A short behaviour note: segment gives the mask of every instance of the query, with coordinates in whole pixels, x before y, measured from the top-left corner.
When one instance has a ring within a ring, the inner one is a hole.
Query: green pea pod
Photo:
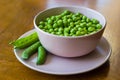
[[[16,40],[10,43],[10,44],[14,45],[14,48],[17,48],[22,49],[27,47],[31,45],[39,40],[38,37],[37,33],[35,32],[27,36]]]
[[[31,57],[36,51],[37,53],[38,48],[41,44],[39,41],[35,43],[30,46],[23,51],[21,56],[23,60],[24,59],[26,59],[24,60],[29,59],[30,55]]]
[[[44,47],[43,46],[39,46],[38,49],[38,53],[36,65],[37,63],[37,65],[44,64],[44,63],[46,59],[46,51]]]

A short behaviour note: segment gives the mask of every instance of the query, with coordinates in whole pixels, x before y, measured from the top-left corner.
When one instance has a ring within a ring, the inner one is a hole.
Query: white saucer
[[[106,62],[109,58],[111,54],[111,49],[110,45],[107,40],[103,37],[102,37],[99,44],[98,45],[94,51],[87,55],[81,57],[73,58],[65,58],[56,56],[52,54],[48,53],[47,59],[45,63],[46,64],[40,65],[36,65],[36,58],[37,54],[33,55],[29,60],[22,60],[21,58],[21,54],[23,50],[18,49],[14,49],[15,54],[18,60],[23,64],[29,68],[30,68],[39,72],[47,73],[48,74],[63,75],[70,75],[74,74],[83,73],[90,71],[97,68]],[[21,37],[23,37],[29,34],[30,34],[36,30],[33,30],[35,29],[31,30],[22,35]]]

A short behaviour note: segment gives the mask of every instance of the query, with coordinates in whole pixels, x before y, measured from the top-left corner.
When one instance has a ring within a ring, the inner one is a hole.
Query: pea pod
[[[38,49],[38,53],[36,65],[37,63],[37,65],[44,64],[44,63],[46,59],[46,51],[44,47],[43,46],[39,46]]]
[[[30,55],[31,57],[36,51],[37,53],[38,48],[41,44],[39,41],[33,44],[27,48],[22,52],[21,58],[27,60],[25,59],[29,59]]]
[[[10,44],[14,45],[14,48],[17,48],[22,49],[27,47],[31,45],[39,40],[38,37],[37,33],[35,32],[27,36],[16,40],[10,43]]]

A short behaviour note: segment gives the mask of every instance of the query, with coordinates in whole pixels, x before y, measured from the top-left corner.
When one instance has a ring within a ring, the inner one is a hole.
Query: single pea
[[[78,30],[76,33],[76,36],[80,36],[81,34],[80,30],[79,32]]]
[[[45,22],[41,21],[40,20],[39,25],[44,25],[44,23]]]
[[[64,33],[64,36],[69,36],[69,33]]]
[[[62,17],[63,21],[64,19],[67,20],[67,16],[66,15]]]
[[[56,32],[57,36],[58,35],[62,34],[62,32]]]
[[[83,31],[83,28],[79,27],[78,30],[79,31]]]
[[[53,28],[53,26],[49,24],[47,26],[48,30],[49,29]]]
[[[71,21],[72,23],[72,19],[69,18],[67,21],[70,23]]]
[[[101,24],[97,24],[96,27],[97,29],[101,29],[102,27],[102,25]]]
[[[73,13],[72,18],[76,17],[75,13],[74,15]]]
[[[95,28],[93,27],[88,27],[88,31],[91,32],[95,30]]]
[[[53,24],[53,28],[55,28],[59,26],[57,25],[59,24],[55,23]]]
[[[47,26],[43,26],[45,27],[43,28],[47,30],[49,28]]]
[[[58,26],[62,26],[63,25],[63,21],[61,19],[57,21]]]
[[[93,18],[92,21],[94,24],[98,24],[100,22],[98,20]]]
[[[87,21],[82,19],[81,22],[85,22]]]
[[[51,28],[50,30],[49,28],[49,33],[53,32],[55,30]]]
[[[41,29],[43,29],[45,27],[42,25],[37,26]]]
[[[90,22],[86,24],[88,27],[92,26],[92,22]]]
[[[83,17],[82,15],[82,19],[85,20],[88,18],[84,15]]]
[[[48,24],[52,24],[53,22],[50,18],[48,21]]]
[[[73,22],[74,21],[77,21],[77,17],[72,17]]]
[[[74,14],[76,15],[74,16],[78,16],[78,18],[81,14],[82,13],[78,12]]]
[[[96,29],[96,31],[99,31],[101,29]]]
[[[54,28],[54,31],[57,32],[58,30],[58,28]]]
[[[76,27],[72,28],[76,31],[79,29]]]
[[[64,28],[64,33],[69,33],[70,29],[68,28]]]
[[[70,26],[73,27],[74,27],[74,22],[70,22]]]
[[[51,20],[55,20],[56,19],[55,16],[51,16]]]
[[[47,21],[51,18],[47,17],[49,18],[46,18],[46,22]]]
[[[96,28],[96,24],[92,24],[92,26],[90,26]]]
[[[86,23],[81,23],[80,26],[82,27],[86,27]]]
[[[63,32],[63,28],[61,26],[58,30],[59,32]]]
[[[75,25],[79,25],[81,22],[80,21],[76,21],[75,24]]]
[[[83,16],[83,15],[82,13],[80,16],[81,20]]]
[[[70,32],[72,33],[76,33],[76,30],[75,29],[71,29]]]
[[[64,19],[63,21],[63,25],[65,26],[69,25],[68,24],[67,20]]]
[[[51,34],[55,35],[55,32],[51,32]]]
[[[87,34],[86,31],[81,31],[81,35],[83,35]]]
[[[77,28],[78,28],[81,26],[79,25],[74,26]]]
[[[71,18],[73,16],[70,14],[66,16],[68,17],[66,18]]]
[[[71,12],[69,10],[65,10],[63,13],[66,15],[70,14]]]
[[[54,17],[57,19],[55,20],[58,20],[62,17],[58,15]]]
[[[91,21],[89,17],[88,19],[87,17],[86,22],[90,22]]]
[[[79,17],[76,18],[77,21],[82,19]]]

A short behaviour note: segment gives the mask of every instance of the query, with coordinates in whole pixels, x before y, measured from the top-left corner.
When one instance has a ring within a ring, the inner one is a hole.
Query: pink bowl
[[[34,26],[36,31],[37,31],[39,38],[39,39],[41,43],[47,51],[48,51],[53,54],[64,57],[76,57],[85,55],[89,53],[95,49],[98,43],[101,38],[104,31],[106,25],[106,21],[103,15],[96,11],[88,8],[82,7],[57,7],[53,8],[47,9],[41,12],[40,12],[35,16],[34,21]],[[43,31],[44,30],[39,29],[38,26],[39,21],[40,21],[50,16],[54,15],[59,14],[65,10],[69,10],[76,13],[77,12],[79,12],[85,15],[90,18],[97,18],[95,19],[99,20],[100,24],[102,25],[102,29],[99,31],[93,34],[88,35],[84,36],[69,37],[53,35]]]

